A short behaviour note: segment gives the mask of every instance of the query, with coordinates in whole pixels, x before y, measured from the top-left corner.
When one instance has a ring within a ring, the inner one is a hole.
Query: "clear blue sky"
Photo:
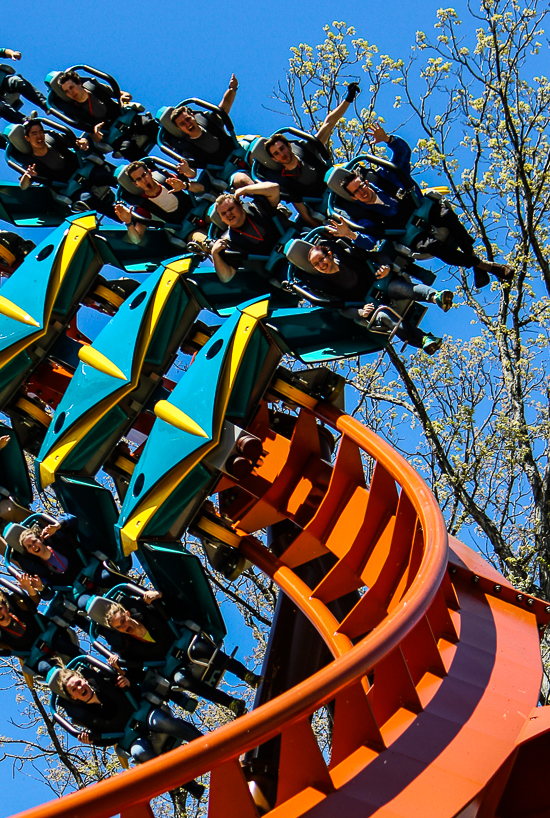
[[[285,0],[274,3],[237,0],[233,2],[177,0],[158,0],[154,3],[107,0],[38,3],[34,0],[12,0],[4,5],[4,23],[0,45],[22,51],[23,58],[16,69],[43,90],[43,78],[49,71],[84,62],[113,74],[121,86],[154,113],[161,105],[173,104],[188,96],[198,96],[218,103],[233,71],[241,83],[232,114],[238,133],[269,133],[287,123],[282,116],[266,109],[274,106],[270,97],[277,82],[284,79],[291,46],[304,42],[314,45],[323,40],[322,26],[336,18],[356,27],[357,33],[389,54],[405,57],[417,29],[432,30],[439,1],[430,0],[420,3],[409,0],[386,0],[382,3],[341,1],[337,5],[326,0],[301,4]],[[10,763],[0,764],[1,818],[50,799],[50,791],[21,773],[13,777]],[[0,735],[13,734],[8,719],[16,713],[11,692],[0,691]],[[437,331],[445,332],[443,313],[429,324]],[[3,178],[13,178],[7,167]]]

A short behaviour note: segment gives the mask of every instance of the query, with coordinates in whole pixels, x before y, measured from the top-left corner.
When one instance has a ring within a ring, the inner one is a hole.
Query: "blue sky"
[[[21,50],[23,58],[16,68],[42,90],[46,73],[75,64],[87,63],[113,74],[122,87],[154,113],[162,105],[175,103],[188,96],[198,96],[218,103],[233,71],[238,76],[240,87],[232,113],[237,132],[268,134],[287,123],[283,116],[268,109],[276,107],[270,98],[276,82],[284,80],[290,47],[305,42],[314,45],[323,40],[322,26],[336,18],[356,27],[358,35],[393,55],[405,57],[417,29],[432,30],[436,11],[441,3],[428,0],[421,4],[410,0],[387,0],[383,3],[342,1],[336,5],[326,0],[303,4],[282,0],[272,4],[264,2],[190,2],[186,0],[160,0],[155,4],[136,0],[130,4],[116,0],[95,0],[91,2],[53,2],[37,4],[34,0],[11,0],[4,8],[1,46]],[[19,772],[13,779],[10,763],[0,764],[1,818],[50,799],[50,790]],[[16,712],[12,693],[0,690],[0,734],[13,734],[7,720]],[[446,332],[447,318],[436,311],[429,324],[437,332]],[[3,178],[13,178],[7,167]],[[232,618],[224,611],[230,627]]]

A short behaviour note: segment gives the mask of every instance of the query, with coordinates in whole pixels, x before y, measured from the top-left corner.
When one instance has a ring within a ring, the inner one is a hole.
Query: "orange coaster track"
[[[150,799],[210,771],[209,818],[291,818],[307,814],[310,818],[425,817],[548,816],[539,773],[541,747],[550,724],[547,708],[536,708],[541,678],[539,634],[549,620],[550,609],[542,601],[520,594],[477,554],[448,535],[441,512],[428,487],[411,466],[384,441],[332,405],[305,400],[291,441],[268,430],[265,404],[251,430],[263,439],[265,456],[237,502],[231,539],[247,558],[269,575],[311,621],[334,656],[334,661],[308,679],[245,716],[173,752],[79,792],[20,814],[23,818],[151,818]],[[256,805],[239,759],[247,752],[280,735],[280,753],[276,803],[263,808]],[[279,559],[249,533],[286,518],[300,523],[300,531]],[[330,763],[326,763],[311,729],[311,715],[328,702],[335,704]],[[330,551],[339,559],[312,591],[296,574],[294,568]],[[321,458],[316,418],[342,434],[333,468]],[[358,589],[361,595],[352,610],[339,622],[327,607],[330,602]],[[529,779],[532,792],[526,797],[522,784]],[[368,490],[364,471],[372,475]]]

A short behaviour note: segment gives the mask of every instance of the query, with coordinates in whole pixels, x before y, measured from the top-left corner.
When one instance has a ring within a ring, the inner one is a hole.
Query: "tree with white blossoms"
[[[314,130],[353,80],[362,79],[362,93],[356,100],[355,116],[340,122],[331,145],[336,160],[345,161],[362,152],[384,153],[384,146],[369,146],[366,126],[381,118],[389,132],[416,136],[413,152],[415,177],[424,184],[447,185],[452,205],[475,239],[478,252],[490,259],[503,256],[514,269],[513,283],[476,291],[464,270],[437,268],[439,282],[453,279],[462,311],[470,313],[470,331],[457,338],[450,312],[445,345],[436,358],[390,348],[383,360],[364,359],[343,365],[357,403],[352,413],[386,437],[415,464],[431,486],[443,510],[450,532],[477,546],[518,588],[550,600],[550,472],[548,458],[550,420],[548,365],[550,294],[549,213],[550,195],[550,80],[542,74],[548,63],[548,41],[543,31],[548,5],[537,0],[482,0],[480,6],[461,6],[464,21],[452,7],[438,11],[434,36],[419,31],[409,54],[385,55],[342,21],[325,27],[325,42],[314,48],[302,43],[293,49],[286,81],[274,93],[299,126]]]
[[[533,0],[521,4],[510,0],[482,0],[480,7],[462,5],[463,22],[453,8],[439,10],[433,36],[418,31],[413,47],[396,46],[396,55],[381,54],[377,46],[358,36],[354,28],[339,21],[325,28],[325,40],[315,48],[303,43],[293,48],[286,80],[278,85],[274,95],[299,127],[313,132],[346,93],[346,84],[359,78],[363,87],[350,116],[335,129],[332,147],[336,161],[345,161],[362,152],[384,151],[383,146],[370,147],[367,126],[381,118],[389,131],[417,135],[413,146],[416,178],[425,183],[447,185],[453,206],[476,239],[476,248],[490,259],[503,256],[514,267],[514,282],[477,292],[462,270],[437,267],[438,282],[452,277],[462,312],[471,320],[457,337],[455,311],[449,313],[445,346],[436,358],[391,347],[383,357],[349,361],[339,366],[353,388],[353,415],[384,436],[407,456],[428,481],[443,510],[450,532],[479,548],[517,587],[550,600],[550,474],[548,456],[550,421],[548,362],[550,295],[549,212],[550,197],[550,82],[542,73],[548,46],[543,30],[547,4]],[[49,722],[42,723],[26,752],[4,737],[4,756],[45,776],[57,795],[114,772],[115,755],[67,746]],[[254,572],[227,589],[228,604],[238,604],[263,649],[276,595],[270,581]],[[214,728],[226,715],[206,704],[198,715],[205,729]],[[186,807],[177,793],[174,802],[156,803],[157,814],[185,815]],[[28,711],[29,695],[40,710],[35,693],[28,693],[22,706],[29,717],[27,737],[37,732],[36,710]],[[211,575],[219,587],[226,584],[220,574]]]

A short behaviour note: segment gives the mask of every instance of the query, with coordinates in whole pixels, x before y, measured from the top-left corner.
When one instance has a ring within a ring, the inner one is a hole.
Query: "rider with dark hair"
[[[87,151],[89,146],[88,141],[84,138],[75,138],[70,132],[64,133],[45,129],[38,119],[30,119],[24,122],[24,139],[30,144],[31,154],[17,153],[18,162],[26,168],[19,181],[21,189],[27,189],[36,177],[40,177],[47,184],[68,182],[77,172],[81,166],[76,151]],[[80,188],[72,198],[76,200],[85,200],[87,209],[94,209],[111,217],[115,217],[113,206],[114,193],[102,198],[96,192],[98,188],[114,187],[117,183],[109,166],[94,163],[87,177],[83,176]]]
[[[327,167],[327,158],[315,150],[315,144],[307,140],[290,141],[284,134],[273,134],[265,143],[265,149],[273,161],[279,165],[279,170],[263,169],[264,178],[279,184],[281,200],[292,203],[306,224],[313,227],[321,223],[314,218],[303,200],[305,198],[321,199],[326,189],[324,178]],[[329,111],[322,124],[315,135],[322,146],[327,146],[334,129],[360,91],[358,83],[354,82],[348,86],[346,97],[333,111]]]
[[[343,190],[352,197],[357,208],[353,221],[366,230],[366,235],[355,233],[342,217],[335,217],[330,233],[355,240],[358,245],[368,249],[372,248],[378,239],[384,237],[386,229],[399,229],[405,227],[416,207],[411,197],[397,195],[403,183],[391,170],[383,168],[376,171],[376,181],[367,180],[360,168],[344,178],[341,184]],[[486,286],[489,282],[489,271],[500,281],[509,281],[513,274],[511,267],[481,258],[473,252],[474,241],[446,200],[435,200],[426,219],[428,223],[426,231],[420,234],[411,249],[417,252],[432,255],[453,266],[473,268],[476,288]],[[410,164],[411,150],[407,143],[399,137],[387,134],[380,124],[370,127],[370,134],[374,143],[387,143],[392,153],[392,160],[412,181]],[[456,246],[447,241],[442,241],[430,231],[430,227],[447,229]],[[415,185],[416,195],[421,196],[421,190]]]
[[[93,142],[100,143],[103,139],[103,128],[111,126],[121,114],[123,106],[132,100],[131,94],[122,91],[118,97],[111,87],[94,78],[82,78],[74,69],[60,73],[56,81],[70,101],[61,103],[61,107],[89,136]],[[141,114],[136,112],[126,134],[121,135],[111,147],[114,151],[118,151],[128,159],[136,159],[143,155],[139,142],[139,137],[145,137],[149,140],[155,140],[159,128],[149,112]]]

